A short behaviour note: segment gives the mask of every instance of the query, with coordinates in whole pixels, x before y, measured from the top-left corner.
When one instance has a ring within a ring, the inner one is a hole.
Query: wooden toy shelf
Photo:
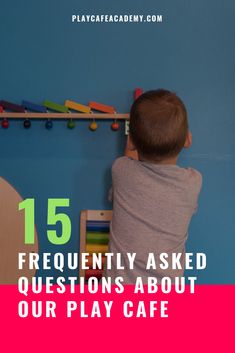
[[[98,113],[93,113],[89,114],[81,113],[40,113],[28,112],[24,113],[8,112],[1,112],[0,114],[0,118],[15,119],[89,119],[116,120],[128,120],[129,118],[129,114],[118,114]]]

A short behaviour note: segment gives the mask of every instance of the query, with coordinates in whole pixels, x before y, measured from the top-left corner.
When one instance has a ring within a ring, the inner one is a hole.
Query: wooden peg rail
[[[128,120],[129,118],[129,114],[120,114],[114,113],[116,114],[100,113],[92,113],[88,114],[82,113],[53,113],[55,112],[47,113],[41,113],[27,112],[23,113],[13,112],[6,112],[2,111],[4,112],[0,112],[0,119],[2,118],[13,119],[73,119],[80,120],[89,119],[116,120]]]

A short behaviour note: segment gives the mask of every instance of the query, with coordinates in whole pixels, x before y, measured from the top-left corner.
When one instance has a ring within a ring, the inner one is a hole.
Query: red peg
[[[119,130],[119,123],[116,121],[114,121],[111,126],[111,128],[114,132],[115,131]]]
[[[4,118],[2,121],[1,126],[2,124],[2,128],[7,129],[9,126],[9,121],[8,120]]]
[[[139,99],[137,98],[143,94],[143,90],[140,88],[136,88],[134,92],[134,100]]]

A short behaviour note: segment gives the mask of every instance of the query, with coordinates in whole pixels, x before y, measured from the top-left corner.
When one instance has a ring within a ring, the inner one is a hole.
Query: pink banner
[[[190,294],[188,286],[184,294],[176,294],[173,289],[170,294],[156,293],[148,294],[146,285],[144,289],[146,293],[134,294],[134,286],[125,286],[124,293],[119,294],[114,292],[102,294],[100,288],[98,293],[80,293],[80,287],[76,285],[74,294],[69,293],[69,290],[62,294],[57,292],[58,287],[49,288],[53,293],[45,293],[45,286],[42,293],[33,294],[30,287],[27,295],[19,293],[18,286],[0,286],[1,294],[1,352],[8,352],[18,351],[27,352],[63,352],[85,350],[89,352],[121,351],[140,352],[144,350],[171,352],[230,352],[234,350],[235,285],[196,285],[194,294]]]

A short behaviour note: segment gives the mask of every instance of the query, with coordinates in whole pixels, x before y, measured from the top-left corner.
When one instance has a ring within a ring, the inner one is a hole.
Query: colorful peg
[[[25,129],[29,129],[31,126],[31,121],[27,118],[26,118],[23,123],[23,125]]]
[[[26,111],[25,110],[23,106],[16,104],[15,104],[11,102],[2,100],[1,102],[0,100],[0,106],[2,106],[5,110],[9,110],[10,111],[22,113]]]
[[[113,131],[118,131],[120,126],[119,125],[119,124],[116,120],[112,123],[111,128]]]
[[[65,101],[65,106],[69,108],[70,109],[80,112],[88,114],[92,113],[91,112],[91,108],[88,106],[68,100]]]
[[[23,100],[22,102],[22,106],[26,109],[30,111],[41,113],[45,113],[47,112],[47,108],[41,105],[36,104],[28,101]]]
[[[58,104],[54,102],[49,101],[45,100],[47,101],[44,101],[43,106],[53,111],[56,111],[62,113],[67,113],[69,112],[69,108],[63,105]]]
[[[89,103],[89,107],[92,109],[99,111],[103,113],[115,114],[115,112],[116,112],[114,107],[110,106],[95,102],[91,101]]]
[[[143,90],[140,88],[136,88],[134,92],[134,100],[138,99],[143,93]]]
[[[67,124],[67,128],[72,129],[76,128],[75,127],[75,121],[72,119],[70,119]]]
[[[2,128],[7,129],[9,126],[9,122],[5,117],[2,121],[1,126],[2,124]]]
[[[52,129],[53,125],[53,122],[49,119],[48,119],[45,124],[46,129],[48,130]]]
[[[98,127],[98,125],[94,119],[90,124],[89,127],[90,130],[92,131],[96,131]]]

